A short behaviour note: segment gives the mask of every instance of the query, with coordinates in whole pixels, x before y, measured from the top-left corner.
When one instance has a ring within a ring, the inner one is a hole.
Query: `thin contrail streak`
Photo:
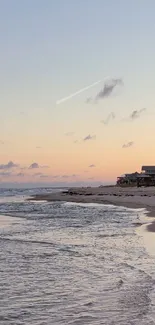
[[[100,83],[102,80],[100,80],[96,82],[84,88],[83,88],[80,90],[68,96],[57,101],[56,104],[58,105],[66,101],[79,94],[85,91],[86,90],[87,90],[92,87]]]

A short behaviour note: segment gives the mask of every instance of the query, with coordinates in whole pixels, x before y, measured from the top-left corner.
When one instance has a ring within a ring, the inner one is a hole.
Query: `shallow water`
[[[91,324],[95,325],[102,324],[110,325],[119,324],[127,325],[132,324],[150,325],[155,324],[155,264],[154,258],[146,249],[143,244],[143,239],[137,234],[135,225],[140,222],[143,211],[105,205],[89,204],[25,202],[24,198],[31,194],[27,191],[21,194],[17,191],[10,195],[1,192],[0,209],[0,214],[11,216],[17,220],[11,226],[0,228],[0,324],[9,325],[29,324],[33,325],[58,324]]]

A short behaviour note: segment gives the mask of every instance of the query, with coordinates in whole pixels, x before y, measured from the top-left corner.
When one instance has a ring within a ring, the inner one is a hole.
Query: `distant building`
[[[144,173],[151,176],[154,175],[155,177],[155,166],[142,166],[142,170],[141,168],[142,172],[143,173]]]
[[[138,176],[137,181],[137,185],[138,187],[143,186],[155,186],[155,166],[142,166],[141,171],[142,171],[140,175]]]
[[[126,174],[119,177],[117,177],[117,185],[124,185],[133,186],[137,185],[137,178],[139,174],[140,173],[136,172],[134,173]]]
[[[141,171],[141,173],[135,172],[136,173],[125,174],[119,177],[117,177],[117,185],[120,186],[135,186],[139,187],[144,186],[155,186],[155,166],[142,166]]]

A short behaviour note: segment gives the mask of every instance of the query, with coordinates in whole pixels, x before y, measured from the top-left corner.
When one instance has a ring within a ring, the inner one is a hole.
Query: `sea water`
[[[0,324],[5,325],[55,325],[66,324],[79,325],[90,324],[97,325],[101,324],[112,325],[116,324],[129,325],[151,325],[155,324],[155,257],[149,253],[144,244],[143,238],[137,230],[144,213],[143,209],[134,210],[110,205],[66,203],[62,202],[31,202],[25,200],[29,195],[49,191],[44,189],[30,190],[0,190],[0,221],[6,217],[6,221],[0,229]]]

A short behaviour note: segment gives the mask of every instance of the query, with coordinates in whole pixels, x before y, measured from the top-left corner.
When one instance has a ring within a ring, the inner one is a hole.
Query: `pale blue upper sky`
[[[155,22],[154,16],[155,8],[155,0],[96,0],[83,1],[63,0],[6,0],[0,2],[0,42],[1,46],[0,57],[1,100],[3,105],[5,101],[5,109],[9,114],[14,108],[15,112],[20,104],[24,104],[28,110],[30,105],[52,104],[58,98],[66,95],[71,92],[106,76],[120,76],[125,78],[126,91],[124,96],[128,94],[137,99],[144,88],[147,95],[151,95],[154,88],[153,78],[155,70],[153,63],[155,55],[155,44],[154,40]],[[18,102],[15,101],[18,96]]]
[[[149,0],[76,0],[4,0],[0,0],[0,42],[1,46],[0,57],[0,140],[11,140],[17,143],[17,139],[26,145],[26,139],[34,138],[39,147],[41,139],[45,141],[45,137],[56,137],[58,142],[63,134],[70,131],[78,132],[80,124],[81,137],[90,133],[97,133],[98,125],[93,125],[94,121],[101,120],[112,111],[122,117],[128,116],[133,110],[147,107],[148,111],[153,112],[154,108],[155,70],[155,44],[154,40],[155,26],[155,0]],[[55,101],[100,79],[104,79],[107,76],[124,78],[124,88],[116,97],[108,102],[102,103],[97,108],[85,104],[85,99],[99,90],[99,86],[57,107]],[[8,147],[3,150],[3,160],[8,156],[13,154],[13,149]],[[123,141],[127,139],[127,134],[124,133]],[[18,160],[20,155],[15,147]],[[34,155],[33,160],[38,158]]]

